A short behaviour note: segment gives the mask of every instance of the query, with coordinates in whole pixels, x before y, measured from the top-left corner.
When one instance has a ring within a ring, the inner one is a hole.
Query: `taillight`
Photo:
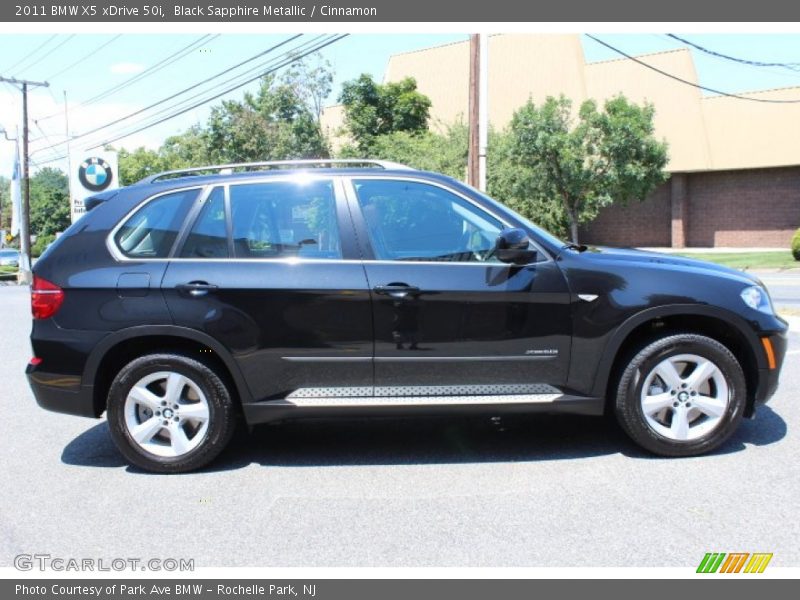
[[[32,314],[34,319],[46,319],[53,316],[59,310],[64,298],[64,293],[62,289],[56,285],[40,277],[34,275],[31,290],[31,300]]]

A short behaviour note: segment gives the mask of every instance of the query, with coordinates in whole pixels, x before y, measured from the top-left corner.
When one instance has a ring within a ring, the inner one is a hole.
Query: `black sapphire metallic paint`
[[[446,176],[409,170],[323,169],[183,177],[132,186],[98,196],[86,204],[92,209],[52,245],[35,265],[34,274],[62,288],[65,302],[52,318],[34,321],[31,342],[39,362],[26,370],[38,404],[52,411],[98,417],[105,411],[110,383],[124,364],[149,353],[169,351],[189,356],[211,367],[230,389],[250,423],[304,416],[401,412],[534,410],[603,413],[632,352],[651,339],[680,331],[701,334],[725,344],[740,364],[747,383],[747,415],[774,393],[786,347],[786,323],[779,317],[747,307],[739,296],[744,287],[761,284],[751,275],[703,262],[653,253],[605,248],[574,249],[559,242],[496,202]],[[341,240],[341,259],[293,257],[265,258],[179,258],[181,249],[205,199],[214,187],[290,180],[319,179],[334,182],[336,223]],[[515,231],[497,250],[512,249],[530,237],[529,263],[377,260],[352,183],[355,177],[429,184],[455,193]],[[194,199],[168,257],[126,259],[114,245],[113,232],[143,203],[157,194],[191,188]],[[321,398],[381,396],[387,388],[414,396],[459,395],[464,389],[487,390],[494,386],[536,384],[556,390],[559,398],[543,403],[507,402],[499,392],[497,403],[390,406],[347,404],[303,407],[286,401],[294,394],[309,392]],[[770,370],[761,338],[770,339],[777,364]]]

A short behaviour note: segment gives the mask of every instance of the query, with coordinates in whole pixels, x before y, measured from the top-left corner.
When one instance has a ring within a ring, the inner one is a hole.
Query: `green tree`
[[[59,169],[47,167],[38,171],[30,178],[30,233],[39,236],[49,236],[66,229],[70,224],[70,205],[67,176]]]
[[[601,110],[593,100],[584,101],[575,118],[571,101],[562,96],[558,99],[550,97],[539,107],[530,101],[515,113],[508,131],[510,138],[505,152],[512,168],[521,170],[515,175],[506,173],[503,185],[511,195],[506,200],[529,217],[537,218],[542,207],[550,219],[566,224],[573,242],[578,243],[578,225],[595,219],[601,208],[616,202],[625,203],[634,199],[641,199],[669,177],[663,170],[668,160],[666,143],[655,139],[652,105],[639,106],[620,95],[605,102]]]
[[[319,113],[314,112],[315,103],[322,101],[311,96],[323,93],[318,86],[324,85],[324,77],[318,73],[313,76],[318,80],[313,82],[292,71],[283,78],[268,75],[264,77],[256,94],[246,93],[242,101],[226,101],[212,109],[207,128],[208,151],[213,160],[221,162],[237,162],[328,157],[330,152],[328,143],[322,131],[319,121]]]
[[[363,74],[357,79],[344,83],[339,99],[344,107],[345,119],[345,127],[359,152],[364,156],[369,155],[372,151],[372,145],[377,137],[397,132],[417,133],[427,131],[431,102],[428,97],[417,91],[416,81],[410,77],[398,82],[380,84],[374,81],[371,75]]]
[[[122,148],[118,150],[118,157],[120,185],[130,185],[140,180],[149,175],[166,170],[172,167],[166,167],[162,157],[157,150],[151,150],[143,147],[140,147],[132,151]]]
[[[4,230],[8,231],[10,228],[11,215],[10,188],[10,180],[4,177],[0,176],[0,230]]]
[[[443,173],[462,180],[466,172],[468,131],[466,125],[459,123],[448,126],[443,133],[428,131],[413,133],[406,131],[398,131],[378,136],[373,139],[367,156],[397,162],[418,169]],[[345,146],[339,154],[344,158],[365,156],[354,146]]]

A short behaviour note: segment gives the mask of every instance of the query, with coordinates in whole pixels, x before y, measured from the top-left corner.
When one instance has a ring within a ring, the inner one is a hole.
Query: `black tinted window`
[[[229,257],[223,188],[215,188],[206,201],[186,240],[181,253],[181,257],[194,258],[225,258]]]
[[[123,255],[134,258],[164,258],[168,256],[190,206],[199,193],[196,189],[162,195],[148,202],[131,216],[118,231],[115,237],[116,243]]]
[[[500,221],[463,198],[440,187],[424,183],[396,180],[365,179],[354,181],[360,206],[367,224],[371,241],[377,258],[383,260],[409,260],[465,262],[478,261],[496,261],[491,251],[503,226]]]
[[[311,179],[298,181],[281,181],[258,184],[230,186],[231,213],[235,256],[239,258],[273,258],[291,256],[334,259],[342,257],[332,181]]]

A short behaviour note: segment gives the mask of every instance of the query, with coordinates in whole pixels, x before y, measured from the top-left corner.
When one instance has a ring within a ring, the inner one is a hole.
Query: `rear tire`
[[[235,411],[229,390],[213,370],[198,361],[181,355],[164,353],[143,356],[134,360],[121,369],[111,385],[108,398],[108,421],[112,438],[119,450],[129,462],[145,470],[160,473],[175,473],[186,472],[203,467],[215,459],[228,443],[235,429]]]
[[[701,455],[717,449],[734,433],[742,418],[746,403],[746,382],[741,366],[729,349],[712,338],[694,334],[677,334],[654,341],[639,351],[624,370],[618,385],[616,400],[616,415],[621,426],[634,441],[648,451],[663,456],[675,457]]]

